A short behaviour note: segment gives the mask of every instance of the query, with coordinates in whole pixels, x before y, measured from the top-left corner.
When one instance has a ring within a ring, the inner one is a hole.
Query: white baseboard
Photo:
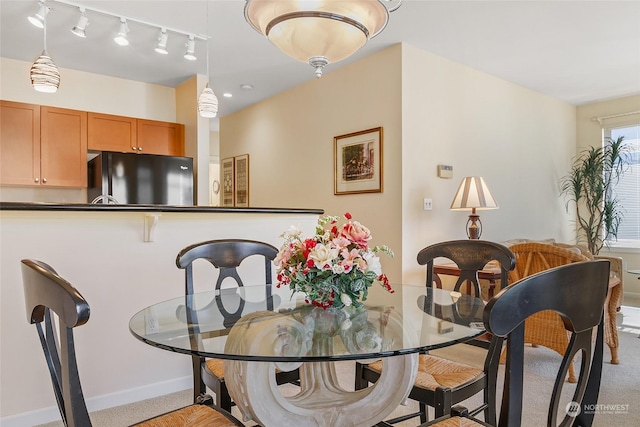
[[[128,404],[184,390],[189,389],[193,386],[192,376],[184,377],[131,389],[85,399],[89,413],[105,409]],[[61,419],[57,405],[33,411],[27,412],[6,417],[0,419],[0,425],[3,427],[29,427],[55,421]]]

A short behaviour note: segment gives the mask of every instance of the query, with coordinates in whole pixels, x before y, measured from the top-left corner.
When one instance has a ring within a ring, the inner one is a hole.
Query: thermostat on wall
[[[453,166],[447,165],[438,165],[437,167],[437,171],[438,177],[443,178],[452,178],[453,176]]]

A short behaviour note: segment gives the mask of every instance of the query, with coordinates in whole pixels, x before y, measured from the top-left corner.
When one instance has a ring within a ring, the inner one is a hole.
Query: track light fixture
[[[35,14],[28,17],[28,21],[35,26],[39,28],[44,28],[44,20],[49,11],[49,9],[44,2],[40,2],[38,10]]]
[[[77,36],[82,38],[86,38],[86,34],[85,31],[86,27],[89,23],[88,19],[85,12],[85,8],[83,7],[79,7],[81,15],[76,25],[76,26],[71,29],[71,32]]]
[[[189,37],[186,43],[185,42],[186,50],[184,57],[186,59],[192,61],[196,60],[197,58],[195,54],[195,42],[194,37],[193,35],[189,35]]]
[[[117,34],[114,39],[114,40],[117,44],[121,46],[125,46],[129,45],[129,40],[128,42],[127,34],[129,30],[126,19],[122,18],[121,18],[119,30]]]
[[[162,54],[168,54],[167,46],[168,36],[167,31],[165,28],[161,28],[160,33],[158,37],[158,44],[155,49],[156,52]]]

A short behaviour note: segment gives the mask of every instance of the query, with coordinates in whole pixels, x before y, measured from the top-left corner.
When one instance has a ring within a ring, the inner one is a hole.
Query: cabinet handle
[[[142,147],[138,147],[138,151],[142,151]]]
[[[38,183],[39,182],[39,178],[36,177],[34,180],[34,182]]]
[[[47,182],[47,179],[45,178],[44,177],[42,181],[44,182],[42,183],[45,183]]]
[[[132,148],[135,152],[137,149],[137,147],[133,146],[132,147]]]

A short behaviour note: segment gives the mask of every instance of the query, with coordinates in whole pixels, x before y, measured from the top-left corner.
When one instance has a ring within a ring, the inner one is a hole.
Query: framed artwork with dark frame
[[[234,157],[235,190],[234,205],[237,207],[249,207],[249,154]]]
[[[334,137],[334,195],[382,192],[383,164],[382,154],[383,142],[383,127],[375,128],[339,136]]]
[[[233,207],[234,205],[234,159],[233,157],[222,160],[221,169],[222,192],[221,203],[221,207]]]

